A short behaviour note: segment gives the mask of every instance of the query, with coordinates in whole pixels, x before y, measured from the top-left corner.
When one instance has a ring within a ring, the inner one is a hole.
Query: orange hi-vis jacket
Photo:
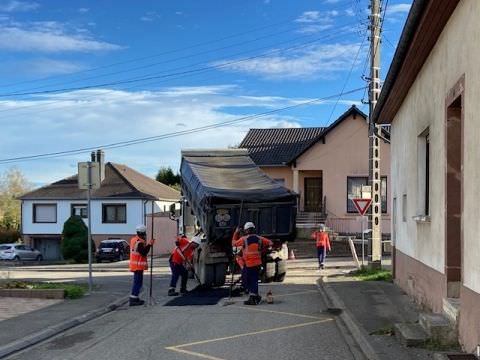
[[[145,240],[137,236],[133,236],[130,241],[130,257],[129,268],[132,272],[140,270],[148,270],[148,265],[147,256],[141,255],[138,251],[138,246],[141,241],[144,245],[147,244]]]
[[[252,267],[260,266],[262,263],[262,251],[273,245],[272,241],[266,238],[254,234],[250,234],[242,237],[234,242],[234,246],[238,247],[242,247],[243,259],[247,268]]]
[[[316,232],[312,233],[311,237],[316,240],[316,246],[317,248],[324,247],[330,252],[331,248],[329,237],[327,232],[323,231],[314,231]]]
[[[177,264],[182,265],[186,264],[187,262],[191,262],[193,258],[193,248],[190,246],[191,242],[185,237],[177,237],[177,242],[178,240],[179,245],[175,247],[172,251],[170,259],[173,263]]]

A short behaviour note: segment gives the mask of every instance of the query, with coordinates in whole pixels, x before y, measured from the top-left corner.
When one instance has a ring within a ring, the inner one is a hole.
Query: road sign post
[[[362,240],[362,266],[364,266],[365,252],[365,241],[364,236],[365,230],[364,226],[365,214],[369,208],[371,204],[372,200],[368,198],[357,198],[352,200],[356,209],[360,215],[361,217]]]
[[[88,231],[87,236],[88,258],[89,280],[88,278],[89,293],[91,293],[93,288],[92,267],[92,251],[91,224],[91,189],[99,189],[101,183],[100,176],[99,163],[95,162],[82,162],[78,164],[78,185],[80,189],[87,189],[87,203]]]

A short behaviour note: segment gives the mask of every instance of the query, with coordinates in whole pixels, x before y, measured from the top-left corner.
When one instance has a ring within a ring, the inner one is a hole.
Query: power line
[[[307,101],[293,105],[246,116],[218,123],[189,129],[152,136],[117,142],[98,145],[76,149],[25,156],[16,157],[12,158],[0,159],[0,164],[8,164],[26,161],[40,160],[71,155],[86,153],[99,148],[106,149],[112,149],[124,147],[176,137],[194,133],[201,132],[234,124],[263,117],[280,112],[332,99],[340,95],[338,94],[332,95]],[[355,93],[364,89],[364,87],[355,89],[344,92],[345,95]]]

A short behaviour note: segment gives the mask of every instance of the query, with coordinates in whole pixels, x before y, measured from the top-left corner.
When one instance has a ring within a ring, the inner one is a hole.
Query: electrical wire
[[[98,145],[76,149],[53,152],[40,154],[23,156],[10,158],[0,159],[0,165],[35,160],[43,160],[58,157],[86,153],[99,148],[104,149],[112,149],[119,148],[141,144],[189,134],[201,132],[234,124],[263,117],[280,112],[300,107],[317,103],[338,97],[339,94],[332,95],[307,101],[293,105],[246,116],[218,123],[189,129],[152,136]],[[352,94],[360,91],[364,89],[364,87],[360,87],[343,93],[346,94]]]

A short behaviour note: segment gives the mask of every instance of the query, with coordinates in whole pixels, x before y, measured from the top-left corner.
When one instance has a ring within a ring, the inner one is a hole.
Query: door
[[[322,181],[322,177],[309,177],[304,179],[304,211],[309,212],[322,212],[322,200],[323,196]]]
[[[41,252],[43,259],[48,260],[61,260],[62,258],[60,244],[60,238],[40,238],[42,239],[37,238],[34,242],[34,247]]]

